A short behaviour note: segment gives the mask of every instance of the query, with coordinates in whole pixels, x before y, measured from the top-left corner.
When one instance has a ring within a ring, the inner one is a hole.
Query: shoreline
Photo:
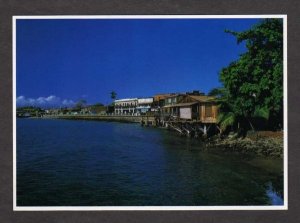
[[[276,158],[283,158],[284,142],[283,136],[281,137],[263,137],[259,136],[262,132],[258,131],[254,133],[258,136],[256,137],[252,137],[248,135],[244,138],[232,138],[228,137],[224,139],[214,137],[207,140],[206,147],[207,151],[216,151],[232,153],[237,153],[246,155],[250,155],[263,157]]]
[[[128,123],[141,123],[142,121],[151,123],[153,126],[153,124],[155,121],[155,120],[154,116],[133,116],[125,115],[121,116],[113,115],[57,115],[54,116],[46,116],[40,117],[38,118],[45,119],[56,119],[75,120],[82,120],[101,121],[117,122]]]

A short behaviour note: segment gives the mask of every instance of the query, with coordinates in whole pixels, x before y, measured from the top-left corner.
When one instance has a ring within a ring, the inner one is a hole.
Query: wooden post
[[[205,123],[204,126],[203,131],[204,135],[207,135],[207,128]]]

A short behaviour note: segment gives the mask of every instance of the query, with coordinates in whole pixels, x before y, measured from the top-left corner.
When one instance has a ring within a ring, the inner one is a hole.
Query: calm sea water
[[[182,206],[195,205],[199,206],[214,205],[282,205],[283,187],[282,160],[258,159],[247,158],[231,154],[213,154],[200,150],[203,146],[199,140],[180,137],[174,133],[166,130],[143,127],[137,124],[131,124],[106,122],[35,119],[17,119],[17,206],[145,206],[162,206],[177,205]]]

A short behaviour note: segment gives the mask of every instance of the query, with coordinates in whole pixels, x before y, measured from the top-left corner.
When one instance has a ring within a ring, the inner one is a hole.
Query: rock
[[[283,139],[277,138],[257,138],[254,140],[250,138],[247,137],[242,139],[243,138],[235,138],[234,134],[230,134],[230,135],[231,136],[226,139],[220,140],[219,138],[217,139],[212,139],[209,144],[206,144],[207,148],[212,148],[210,149],[218,148],[218,150],[227,151],[237,152],[245,154],[255,154],[260,156],[277,157],[282,157],[283,155]]]

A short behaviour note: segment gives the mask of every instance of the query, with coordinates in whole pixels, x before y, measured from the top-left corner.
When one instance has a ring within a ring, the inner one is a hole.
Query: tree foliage
[[[233,127],[241,121],[241,116],[234,111],[229,95],[229,91],[226,88],[222,87],[218,87],[220,88],[215,88],[211,90],[208,94],[210,96],[214,96],[216,101],[219,106],[219,113],[217,121],[220,125],[222,132],[226,131],[229,127]]]
[[[111,95],[111,99],[115,100],[117,96],[117,93],[114,91],[113,91],[109,94]]]
[[[224,92],[226,89],[226,109],[222,108],[224,112],[230,112],[248,121],[253,120],[256,116],[265,117],[275,127],[282,126],[283,118],[283,24],[281,19],[265,19],[247,31],[241,32],[225,31],[237,37],[237,43],[246,42],[247,51],[241,55],[238,60],[233,62],[227,67],[220,72],[220,79],[224,86]]]
[[[80,110],[81,109],[86,106],[87,102],[85,99],[82,99],[78,100],[78,101],[75,106],[75,108]]]
[[[102,103],[96,103],[91,106],[96,108],[97,107],[103,107],[105,105]]]

